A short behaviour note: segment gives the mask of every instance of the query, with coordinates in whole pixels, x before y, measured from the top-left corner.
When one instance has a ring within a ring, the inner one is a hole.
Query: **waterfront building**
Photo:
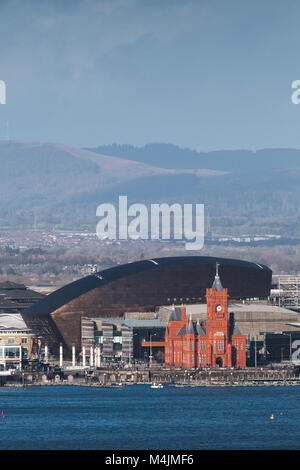
[[[207,317],[205,322],[193,321],[191,315],[188,319],[185,306],[174,308],[169,320],[165,335],[165,365],[170,366],[190,368],[201,367],[246,367],[246,336],[241,334],[239,330],[234,323],[234,315],[228,313],[228,289],[223,287],[218,272],[218,264],[217,271],[212,287],[206,289]]]
[[[164,337],[166,324],[157,318],[144,319],[102,318],[89,318],[83,317],[81,320],[81,346],[85,348],[86,356],[89,361],[90,349],[100,347],[101,361],[103,363],[119,361],[131,362],[135,360],[146,362],[150,362],[152,358],[156,361],[163,363],[164,355]]]
[[[59,345],[63,344],[65,357],[71,357],[73,344],[78,352],[81,347],[81,318],[125,318],[128,312],[155,312],[159,306],[171,306],[175,304],[193,305],[197,303],[205,303],[206,287],[213,282],[216,262],[220,264],[222,271],[222,280],[227,288],[231,301],[255,301],[262,300],[267,301],[270,293],[272,272],[267,266],[256,263],[233,259],[196,256],[180,256],[176,257],[157,258],[139,261],[117,266],[97,272],[69,284],[51,293],[39,302],[22,312],[23,319],[29,327],[52,349],[54,354],[58,354]]]
[[[26,326],[20,314],[0,314],[0,369],[4,370],[13,369],[21,369],[23,364],[28,361],[32,353],[32,347],[34,338],[34,334]]]
[[[41,349],[42,353],[47,345],[47,352],[55,361],[59,356],[59,347],[63,347],[64,360],[73,361],[73,349],[78,361],[82,352],[85,346],[85,356],[89,364],[90,347],[100,346],[102,361],[135,360],[150,361],[150,358],[158,361],[164,361],[164,331],[175,310],[174,305],[185,306],[184,315],[180,309],[179,320],[185,315],[187,326],[191,316],[191,326],[190,330],[201,327],[201,332],[206,331],[211,307],[206,298],[206,288],[213,283],[215,275],[215,265],[219,264],[223,284],[228,291],[227,309],[229,313],[229,323],[230,333],[239,331],[247,337],[247,364],[253,365],[257,359],[273,361],[273,354],[264,354],[264,333],[277,333],[299,330],[299,313],[292,310],[274,305],[270,300],[272,273],[270,269],[260,264],[231,259],[194,256],[149,259],[118,266],[97,272],[54,291],[27,309],[22,311],[22,316],[26,324],[43,343]],[[24,297],[24,289],[17,289],[17,285],[7,283],[2,286],[2,293],[17,291]],[[202,360],[206,356],[202,350]],[[155,326],[160,320],[160,327]],[[154,334],[159,330],[159,335]]]

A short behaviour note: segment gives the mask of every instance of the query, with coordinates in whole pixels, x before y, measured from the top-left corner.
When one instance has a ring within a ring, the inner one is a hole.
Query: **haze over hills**
[[[221,171],[253,171],[294,168],[300,167],[300,150],[294,149],[264,149],[256,151],[244,150],[221,150],[209,152],[199,152],[185,148],[181,148],[171,144],[149,144],[142,147],[135,147],[131,145],[103,145],[89,150],[102,154],[114,156],[165,168],[173,168],[180,169],[187,168],[191,169],[200,168],[208,168]]]
[[[43,143],[11,142],[1,141],[0,146],[0,224],[15,227],[27,225],[33,226],[35,219],[40,223],[67,225],[76,228],[83,222],[95,227],[96,221],[96,209],[99,204],[116,200],[119,194],[125,194],[130,193],[139,200],[145,200],[143,194],[147,189],[143,179],[151,190],[151,200],[156,197],[155,192],[161,188],[156,187],[156,178],[164,178],[168,181],[181,175],[184,177],[200,175],[204,178],[225,173],[212,170],[191,170],[163,169],[146,164],[110,156],[105,156],[79,148],[56,144]],[[139,181],[143,182],[141,188]]]
[[[32,212],[36,213],[40,222],[52,224],[68,224],[74,227],[83,222],[96,226],[96,208],[100,203],[116,201],[120,195],[128,195],[129,202],[204,203],[210,216],[217,219],[216,225],[234,233],[241,230],[249,232],[266,231],[300,237],[300,151],[287,149],[266,149],[255,152],[243,150],[201,153],[167,144],[151,144],[139,149],[131,146],[102,146],[93,150],[89,150],[57,144],[40,143],[10,142],[2,141],[0,145],[0,224],[32,220]]]
[[[1,167],[0,180],[0,209],[9,208],[26,208],[32,205],[41,206],[55,203],[62,204],[71,197],[78,196],[78,200],[87,193],[94,191],[107,191],[125,183],[147,177],[177,175],[181,173],[196,174],[207,176],[225,173],[212,170],[181,170],[163,169],[146,164],[115,157],[102,155],[79,148],[56,144],[40,143],[6,142],[0,142],[0,163]]]

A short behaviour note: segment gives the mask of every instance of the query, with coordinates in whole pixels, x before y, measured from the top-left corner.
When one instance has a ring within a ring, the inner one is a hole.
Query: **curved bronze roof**
[[[125,312],[153,312],[157,306],[186,303],[205,302],[206,289],[212,285],[215,275],[216,264],[219,264],[223,284],[232,299],[261,298],[267,297],[270,293],[272,273],[268,267],[250,262],[233,259],[199,256],[185,256],[181,257],[156,258],[139,261],[113,267],[88,276],[71,283],[50,294],[40,301],[22,312],[22,316],[27,326],[41,336],[47,339],[48,344],[56,345],[61,341],[70,349],[73,343],[80,348],[81,319],[85,317],[93,318],[98,317],[124,317]]]
[[[271,275],[272,271],[266,266],[251,262],[235,259],[199,256],[189,256],[181,257],[176,257],[156,258],[138,261],[113,267],[85,277],[71,283],[55,291],[23,312],[24,315],[37,313],[47,315],[74,299],[94,289],[128,276],[149,271],[154,271],[169,267],[193,265],[212,265],[214,270],[217,263],[221,268],[227,266],[246,268],[257,270],[259,272],[263,271],[267,272]],[[245,286],[245,293],[244,297],[247,297],[247,286]],[[270,291],[271,283],[266,289]]]

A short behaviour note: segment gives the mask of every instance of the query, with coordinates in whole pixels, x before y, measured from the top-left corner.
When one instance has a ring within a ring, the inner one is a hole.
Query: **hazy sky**
[[[9,138],[16,140],[56,142],[81,146],[93,146],[112,143],[128,143],[140,146],[152,142],[166,142],[203,151],[228,148],[300,147],[300,106],[291,103],[291,82],[300,78],[299,46],[300,42],[300,0],[132,0],[0,0],[0,80],[5,80],[7,87],[7,105],[0,105],[0,138],[5,136],[5,121],[9,121]]]

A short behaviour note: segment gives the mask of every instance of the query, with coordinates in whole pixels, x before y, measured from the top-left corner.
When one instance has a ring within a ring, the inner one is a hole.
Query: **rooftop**
[[[152,271],[156,273],[165,271],[169,269],[185,267],[191,268],[204,266],[207,267],[207,273],[210,272],[211,267],[220,264],[224,272],[227,268],[228,273],[234,267],[241,269],[247,274],[249,270],[259,276],[263,273],[264,293],[262,296],[269,294],[271,271],[268,267],[260,264],[241,260],[226,258],[220,258],[204,256],[177,256],[136,261],[122,265],[118,265],[98,272],[77,280],[51,293],[40,302],[33,305],[24,312],[24,315],[48,315],[60,308],[66,304],[88,292],[111,283],[128,277],[134,275],[142,275]],[[245,297],[245,293],[249,291],[241,286],[241,292],[237,298]],[[255,285],[255,290],[259,287]],[[228,287],[230,293],[230,285]]]
[[[229,314],[230,312],[239,313],[244,313],[248,312],[255,313],[264,313],[275,314],[273,313],[289,314],[293,313],[297,314],[297,312],[281,307],[266,304],[262,303],[229,303],[228,308]],[[203,303],[199,303],[197,304],[188,304],[184,305],[186,308],[186,313],[188,317],[188,315],[207,314],[207,305]],[[170,310],[170,314],[173,311],[174,307],[170,306],[164,306],[163,308]],[[300,313],[299,318],[300,320]]]
[[[29,330],[22,318],[23,317],[19,314],[0,314],[0,331],[3,330],[12,330],[10,329],[19,330]]]
[[[0,283],[0,312],[6,313],[13,312],[20,312],[24,310],[30,306],[38,301],[43,299],[45,296],[40,293],[30,289],[28,289],[25,285],[7,281]]]
[[[122,318],[91,318],[92,321],[108,323],[116,325],[122,324],[131,328],[145,328],[158,327],[165,328],[167,324],[158,319],[154,319],[146,320],[148,319],[139,320],[135,319],[129,320],[125,320]]]

